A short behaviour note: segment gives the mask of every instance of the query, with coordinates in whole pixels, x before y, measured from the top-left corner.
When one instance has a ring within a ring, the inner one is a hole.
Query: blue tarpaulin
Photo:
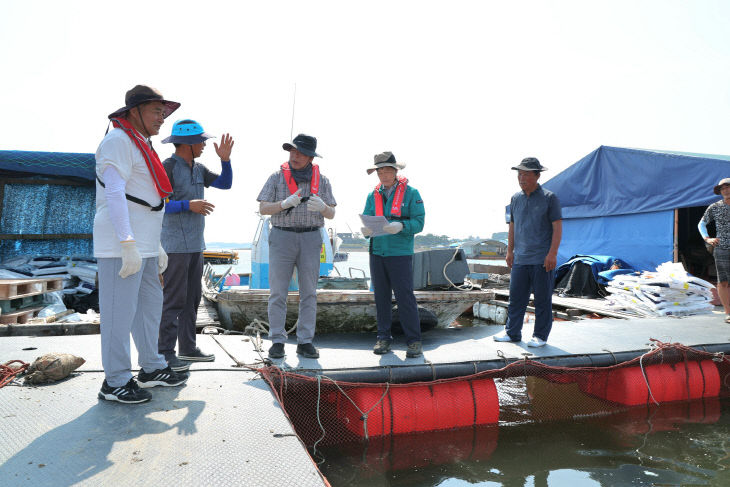
[[[0,234],[6,235],[0,242],[0,262],[18,255],[93,255],[92,238],[58,238],[57,235],[72,234],[83,237],[92,233],[95,210],[95,154],[18,151],[0,151],[0,170],[7,176],[3,182],[0,218]],[[55,179],[66,179],[70,177],[83,179],[76,184],[52,184]],[[48,235],[57,237],[27,239],[21,238],[28,235]]]
[[[622,259],[637,270],[653,270],[661,263],[672,260],[674,239],[674,209],[705,206],[721,199],[711,191],[718,180],[730,176],[730,156],[655,151],[601,146],[565,170],[543,183],[544,187],[557,194],[562,205],[563,223],[563,237],[558,255],[558,265],[577,254],[611,255]]]
[[[0,152],[0,169],[4,170],[50,176],[66,176],[77,177],[93,181],[95,177],[95,155],[91,153],[72,153],[50,152],[22,151],[7,150]]]

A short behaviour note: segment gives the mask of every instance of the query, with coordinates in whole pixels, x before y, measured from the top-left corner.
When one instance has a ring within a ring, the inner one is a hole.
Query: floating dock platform
[[[125,405],[96,399],[103,379],[98,335],[42,337],[16,336],[0,338],[0,363],[16,359],[30,362],[44,353],[63,352],[83,357],[86,361],[71,378],[38,387],[10,384],[0,390],[0,484],[4,487],[16,486],[125,485],[173,485],[180,487],[199,485],[329,486],[295,432],[264,380],[245,366],[259,366],[271,342],[264,338],[257,353],[255,338],[239,335],[199,335],[198,344],[203,350],[216,353],[216,362],[193,364],[187,385],[177,388],[152,388],[153,400],[140,405]],[[443,378],[464,370],[495,367],[528,357],[539,361],[570,360],[588,366],[599,357],[613,357],[620,361],[621,354],[641,354],[651,348],[650,338],[714,352],[730,350],[730,325],[723,322],[725,315],[719,312],[683,318],[607,319],[555,322],[547,347],[532,349],[525,343],[497,343],[491,338],[504,327],[486,326],[431,330],[423,335],[424,357],[406,359],[404,342],[396,336],[392,353],[380,356],[373,355],[374,334],[334,334],[315,337],[321,356],[318,360],[297,357],[294,337],[286,344],[286,358],[273,362],[283,368],[310,374],[322,374],[342,380],[374,380],[383,376],[396,383],[419,377]],[[522,331],[525,341],[532,335],[529,322]]]

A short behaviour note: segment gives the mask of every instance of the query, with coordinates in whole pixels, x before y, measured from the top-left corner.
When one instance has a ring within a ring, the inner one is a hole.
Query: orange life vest
[[[390,211],[390,215],[396,217],[401,217],[401,206],[403,202],[408,180],[408,179],[402,176],[398,178],[398,180]],[[380,190],[382,186],[382,182],[375,187],[374,194],[375,216],[384,216],[384,208],[383,199]]]
[[[298,189],[297,183],[292,176],[290,167],[288,161],[280,166],[289,190],[291,194],[294,194]],[[312,172],[310,184],[310,194],[317,195],[319,190],[320,178],[320,174],[318,165],[312,163]]]

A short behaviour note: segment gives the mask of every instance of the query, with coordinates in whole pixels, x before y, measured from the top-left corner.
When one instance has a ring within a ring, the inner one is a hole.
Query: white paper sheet
[[[383,236],[389,234],[383,230],[383,226],[388,224],[388,220],[383,216],[376,216],[362,215],[361,213],[360,217],[363,225],[373,231],[371,237]]]

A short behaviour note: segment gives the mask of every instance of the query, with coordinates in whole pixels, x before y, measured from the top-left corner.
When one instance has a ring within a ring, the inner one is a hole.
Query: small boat
[[[373,292],[368,290],[321,289],[317,291],[317,333],[342,332],[359,332],[376,330],[376,312]],[[242,331],[254,320],[268,321],[268,309],[269,289],[236,289],[232,288],[221,292],[204,288],[204,296],[217,304],[219,320],[226,329]],[[437,322],[436,327],[446,328],[460,315],[473,307],[476,302],[483,302],[494,298],[494,293],[479,289],[466,291],[414,291],[419,310],[424,310],[435,315]],[[290,292],[287,301],[287,310],[286,325],[288,329],[295,324],[298,316],[299,294],[295,292]]]
[[[205,250],[203,253],[205,263],[214,264],[234,264],[238,263],[238,252],[234,250]]]
[[[317,329],[318,333],[371,331],[376,329],[376,312],[374,296],[364,271],[361,277],[353,277],[351,268],[349,277],[331,274],[337,272],[332,263],[334,254],[331,240],[326,232],[322,229],[322,245],[320,271],[317,295]],[[255,320],[268,321],[268,301],[270,293],[268,287],[268,236],[270,229],[269,217],[261,217],[252,245],[252,273],[249,287],[219,285],[226,276],[213,276],[210,267],[204,274],[203,292],[206,299],[216,303],[221,324],[228,329],[242,331]],[[415,291],[422,328],[427,321],[429,327],[446,328],[462,313],[472,308],[475,302],[493,299],[493,293],[479,289],[471,290],[454,290],[449,291],[437,290],[423,290]],[[287,328],[293,326],[298,316],[299,297],[296,278],[292,278],[287,301]]]
[[[494,260],[502,260],[506,258],[507,244],[506,240],[483,239],[481,240],[474,240],[460,243],[459,245],[465,252],[467,259]]]

